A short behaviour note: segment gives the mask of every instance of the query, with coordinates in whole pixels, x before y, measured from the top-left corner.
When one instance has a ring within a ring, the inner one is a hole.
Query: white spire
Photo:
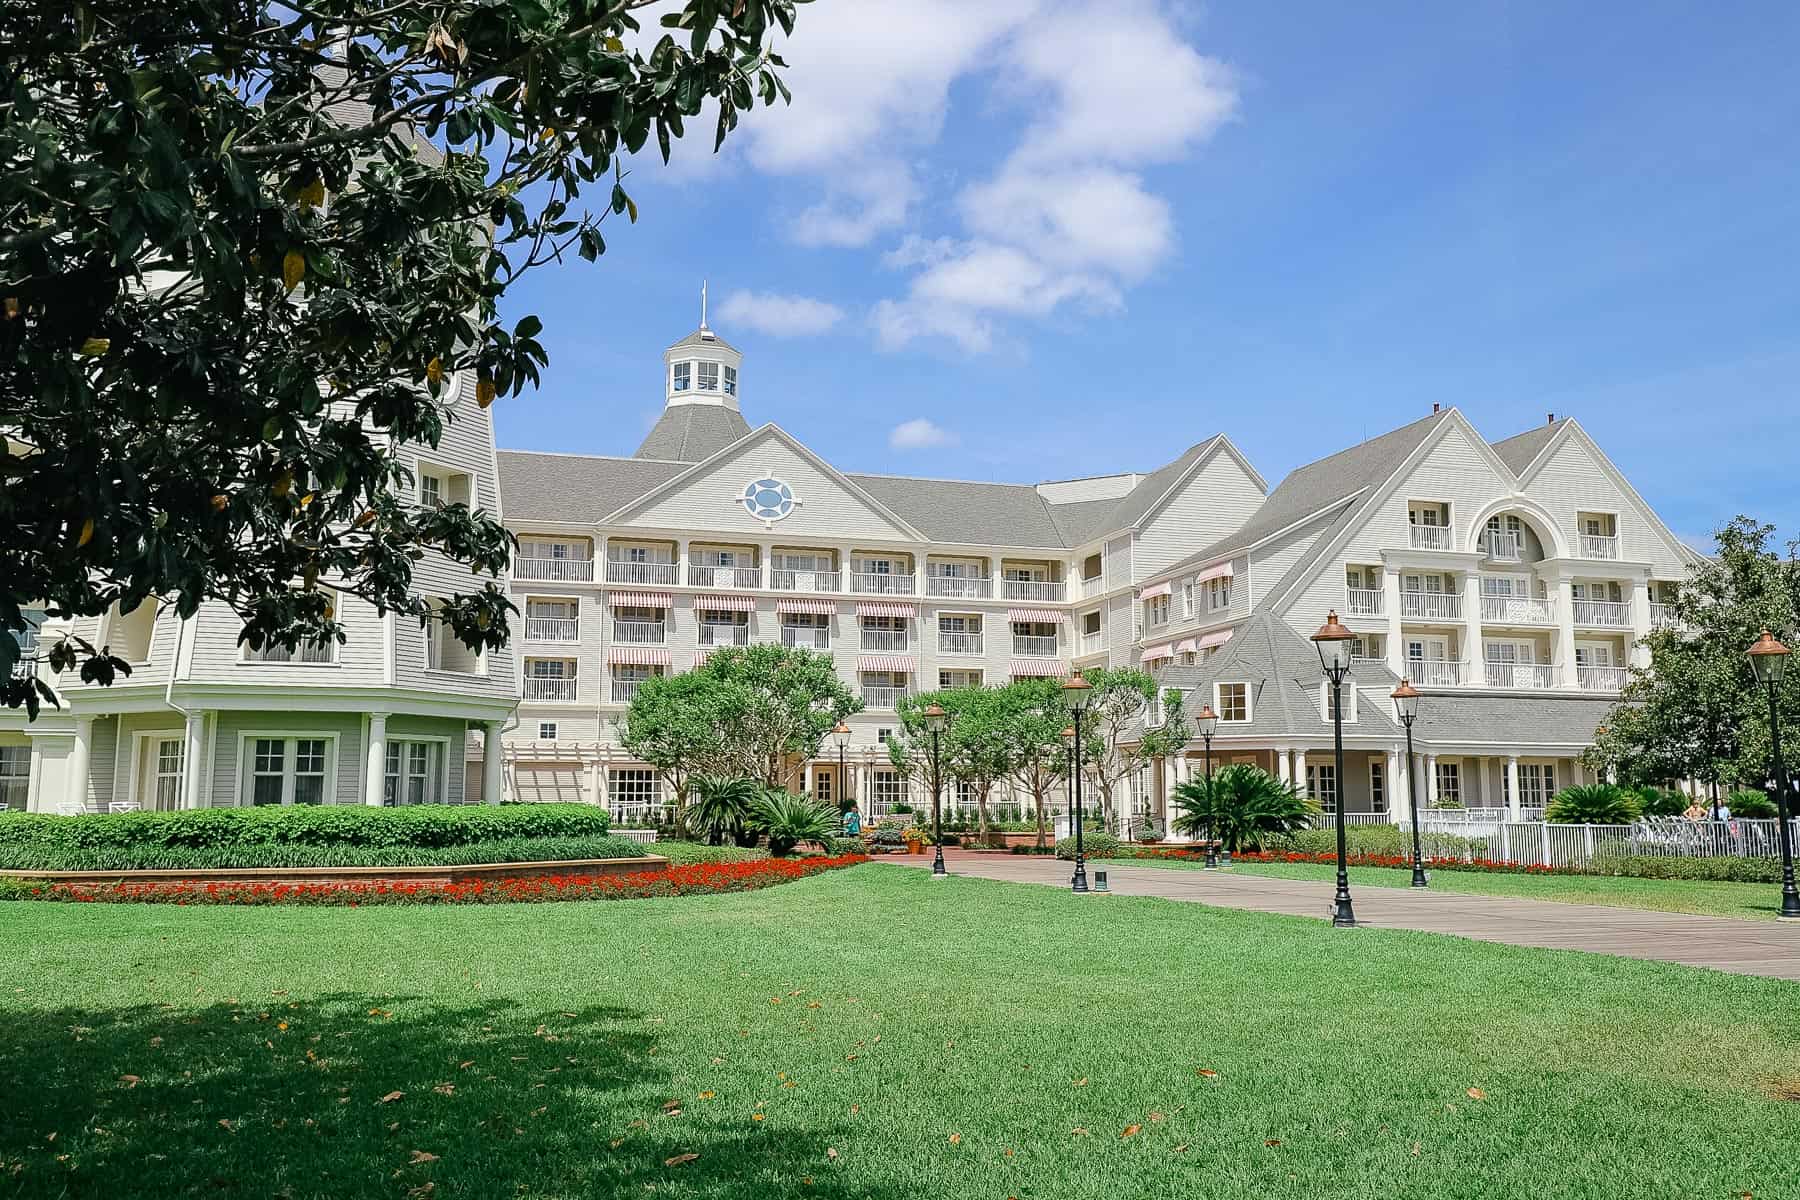
[[[701,299],[701,316],[699,328],[704,331],[708,328],[707,321],[707,282],[703,277]]]

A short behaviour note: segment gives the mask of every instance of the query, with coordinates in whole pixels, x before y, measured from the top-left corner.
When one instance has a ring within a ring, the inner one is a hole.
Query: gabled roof
[[[669,461],[525,451],[499,450],[496,455],[503,512],[509,524],[538,522],[598,523],[608,514],[688,469],[689,464]]]
[[[636,452],[635,458],[694,463],[706,459],[749,434],[750,427],[739,411],[721,405],[696,403],[672,405],[665,409]]]
[[[1030,547],[1060,550],[1066,545],[1052,515],[1052,508],[1032,486],[849,473],[846,477],[933,541],[938,543]]]
[[[1570,423],[1568,417],[1526,431],[1513,437],[1491,443],[1492,449],[1516,476],[1522,475],[1539,454],[1553,441],[1564,426]]]
[[[1241,463],[1260,486],[1265,486],[1260,476],[1223,434],[1217,434],[1189,447],[1173,460],[1139,480],[1123,497],[1050,505],[1055,523],[1067,547],[1075,548],[1117,532],[1135,528],[1205,459],[1216,451],[1228,453]]]

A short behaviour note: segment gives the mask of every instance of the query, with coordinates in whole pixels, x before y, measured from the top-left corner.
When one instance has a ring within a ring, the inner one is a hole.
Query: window
[[[419,501],[422,506],[428,508],[437,508],[443,506],[443,479],[438,475],[422,471],[419,476]]]
[[[1346,682],[1341,688],[1344,710],[1343,720],[1345,724],[1352,724],[1356,722],[1358,707],[1358,686],[1352,682]],[[1321,682],[1320,687],[1319,709],[1322,721],[1330,725],[1334,719],[1332,700],[1332,689],[1329,682]]]
[[[1097,610],[1083,615],[1083,633],[1087,636],[1098,636],[1101,631],[1101,613]]]
[[[181,787],[185,754],[184,740],[179,737],[153,739],[150,751],[151,769],[150,806],[157,811],[172,811],[181,808]]]
[[[1192,581],[1187,581],[1182,584],[1182,614],[1184,618],[1192,618],[1195,614],[1195,588]]]
[[[877,732],[877,741],[879,745],[885,745],[890,741],[893,731],[891,728],[879,728]]]
[[[254,663],[287,664],[291,663],[325,665],[334,663],[337,646],[336,638],[323,638],[318,640],[300,642],[293,651],[270,641],[257,651],[245,646],[245,661]],[[325,615],[329,620],[336,616],[336,596],[328,589],[319,589],[327,595]]]
[[[1097,553],[1089,556],[1083,561],[1082,570],[1082,577],[1084,581],[1092,581],[1100,578],[1103,572],[1103,563],[1102,556]]]
[[[726,395],[737,395],[737,369],[729,365],[723,365],[723,371],[724,385],[723,390]]]
[[[1153,598],[1147,602],[1147,622],[1152,625],[1162,625],[1168,623],[1170,607],[1168,595],[1164,595]]]
[[[419,506],[426,508],[439,508],[451,504],[472,504],[472,477],[465,473],[454,472],[419,462],[416,473]]]
[[[331,760],[327,753],[329,739],[312,737],[261,737],[248,740],[250,765],[248,799],[255,806],[323,803],[327,794]]]
[[[539,722],[537,735],[539,740],[554,741],[558,739],[558,723],[553,721]]]
[[[1306,771],[1308,795],[1318,802],[1322,810],[1328,812],[1336,812],[1338,796],[1337,790],[1336,769],[1334,764],[1318,764],[1308,763]]]
[[[698,390],[717,392],[720,386],[719,363],[701,362],[698,365]]]
[[[1385,764],[1380,758],[1372,758],[1369,762],[1371,811],[1384,814],[1387,810]]]
[[[383,799],[384,806],[413,805],[434,802],[439,798],[443,742],[392,740],[387,744]]]
[[[1384,658],[1379,635],[1359,634],[1352,638],[1352,661],[1373,660],[1378,661]]]
[[[1461,806],[1460,763],[1439,760],[1436,765],[1436,780],[1438,804],[1442,806]]]
[[[1521,763],[1518,769],[1522,806],[1534,808],[1546,807],[1555,793],[1555,770],[1553,764]]]
[[[1004,567],[1002,573],[1004,581],[1021,582],[1046,582],[1048,578],[1047,571],[1042,567]]]
[[[105,637],[115,655],[134,665],[146,664],[150,660],[154,628],[161,604],[154,598],[146,598],[128,612],[123,612],[116,603],[109,616]]]
[[[1239,683],[1215,683],[1215,710],[1222,722],[1242,723],[1250,721],[1249,684]]]
[[[1228,577],[1216,581],[1218,586],[1217,591],[1217,607],[1221,609],[1228,609],[1232,602],[1232,579]]]
[[[1448,524],[1446,506],[1415,503],[1409,507],[1409,523],[1416,525],[1434,527],[1441,527]]]
[[[982,672],[978,670],[939,670],[939,688],[944,689],[967,687],[979,687],[982,683]]]
[[[27,806],[30,770],[30,747],[26,745],[0,745],[0,809],[23,811]]]
[[[690,390],[692,364],[688,362],[679,362],[672,365],[672,391],[681,392]]]
[[[642,818],[648,809],[661,806],[660,780],[654,770],[645,768],[616,768],[608,771],[608,798],[613,814],[621,819]]]
[[[892,811],[893,806],[905,802],[907,798],[906,780],[899,772],[890,770],[876,770],[870,774],[870,787],[872,803],[882,810]]]

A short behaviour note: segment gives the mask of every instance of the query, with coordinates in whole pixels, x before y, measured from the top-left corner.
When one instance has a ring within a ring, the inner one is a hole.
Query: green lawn
[[[1794,1195],[1800,1105],[1770,1094],[1800,1094],[1800,986],[1650,963],[1526,949],[1145,899],[1090,897],[871,864],[756,893],[668,900],[465,908],[245,909],[11,904],[0,907],[0,1195],[327,1197],[1023,1197],[1119,1200],[1150,1196],[1440,1198]]]
[[[1468,894],[1493,895],[1674,912],[1774,920],[1779,912],[1780,885],[1595,876],[1495,874],[1428,869],[1430,885],[1435,890]],[[1232,872],[1280,878],[1330,880],[1336,875],[1331,864],[1239,862],[1233,865]],[[1354,867],[1349,871],[1352,887],[1370,886],[1402,888],[1410,886],[1411,870],[1379,867]],[[1120,859],[1118,865],[1201,869],[1203,864],[1171,859]]]

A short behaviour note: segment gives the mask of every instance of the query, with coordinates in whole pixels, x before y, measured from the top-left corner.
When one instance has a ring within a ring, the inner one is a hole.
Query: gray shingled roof
[[[1065,546],[1077,547],[1135,525],[1195,462],[1222,440],[1222,435],[1215,435],[1189,447],[1176,458],[1143,478],[1123,497],[1049,505],[1056,526]]]
[[[1033,486],[927,479],[877,475],[847,474],[847,478],[934,542],[1062,549],[1065,545],[1049,506]]]
[[[1615,702],[1605,697],[1568,697],[1541,695],[1471,694],[1432,695],[1422,701],[1414,736],[1433,744],[1471,743],[1526,746],[1539,745],[1588,745],[1594,740],[1595,730],[1604,723]]]
[[[697,330],[667,348],[672,350],[684,347],[721,347],[736,352],[737,348],[733,346],[711,329]]]
[[[695,463],[705,460],[750,433],[748,424],[739,411],[715,404],[681,404],[668,406],[646,436],[635,454],[636,458]]]
[[[497,456],[503,511],[507,522],[530,521],[594,523],[690,468],[686,462],[505,450],[499,450]]]
[[[1543,449],[1561,430],[1569,419],[1565,418],[1529,430],[1514,437],[1491,443],[1492,448],[1512,472],[1517,475],[1523,472]]]

